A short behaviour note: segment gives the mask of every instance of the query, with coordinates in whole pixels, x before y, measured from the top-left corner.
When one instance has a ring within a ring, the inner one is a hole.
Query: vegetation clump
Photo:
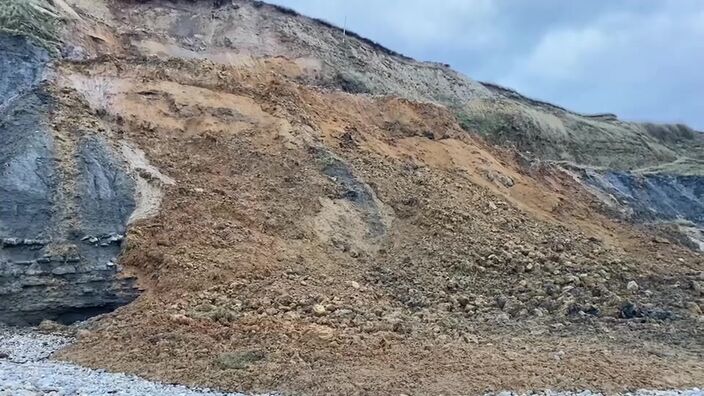
[[[33,40],[47,49],[55,48],[59,41],[57,32],[60,15],[51,3],[45,0],[3,0],[0,4],[0,33],[4,33],[25,36]]]

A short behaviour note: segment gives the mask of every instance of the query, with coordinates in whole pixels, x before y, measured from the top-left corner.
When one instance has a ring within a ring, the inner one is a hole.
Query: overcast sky
[[[513,88],[526,95],[549,101],[580,112],[612,112],[625,119],[667,122],[683,122],[704,131],[704,0],[353,0],[268,0],[342,26],[347,18],[347,27],[392,49],[420,60],[430,60],[446,63],[474,79],[493,82]]]

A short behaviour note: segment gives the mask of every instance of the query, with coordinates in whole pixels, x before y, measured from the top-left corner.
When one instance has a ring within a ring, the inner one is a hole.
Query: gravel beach
[[[134,376],[89,369],[66,363],[53,361],[48,359],[53,352],[71,343],[71,338],[48,334],[42,334],[30,329],[13,329],[0,327],[0,396],[28,396],[41,395],[64,396],[224,396],[244,396],[236,393],[221,393],[208,390],[190,389],[186,387],[151,382]]]
[[[238,393],[222,393],[204,389],[190,389],[184,386],[163,384],[145,380],[135,376],[89,369],[67,363],[53,361],[49,359],[53,352],[70,344],[73,340],[69,337],[41,333],[36,330],[0,327],[0,396],[31,396],[40,395],[65,396],[245,396]],[[641,390],[636,392],[622,394],[626,396],[704,396],[704,390],[696,389],[686,390],[658,391]],[[522,393],[502,392],[494,396],[519,396],[528,395],[551,396],[596,396],[602,394],[588,391],[580,393],[549,391],[539,391],[532,393]]]

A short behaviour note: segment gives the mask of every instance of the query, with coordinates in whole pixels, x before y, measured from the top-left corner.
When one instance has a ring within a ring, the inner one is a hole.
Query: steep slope
[[[146,54],[208,60],[227,65],[246,64],[257,58],[282,56],[294,60],[302,69],[298,79],[308,84],[339,88],[349,92],[400,96],[415,101],[428,101],[448,107],[458,118],[465,129],[480,134],[493,143],[515,148],[531,158],[554,161],[565,161],[587,167],[603,167],[618,171],[621,178],[630,178],[633,185],[638,185],[638,174],[629,173],[643,167],[659,167],[663,175],[675,177],[693,171],[700,175],[704,170],[701,165],[704,154],[704,135],[681,125],[659,125],[619,121],[614,115],[581,115],[550,104],[529,99],[513,91],[490,84],[479,83],[457,73],[446,65],[417,62],[323,22],[301,16],[290,10],[261,3],[235,3],[235,8],[222,6],[212,9],[210,2],[184,2],[153,2],[116,12],[119,20],[141,28],[129,37],[131,44]],[[694,206],[677,206],[693,200],[677,193],[670,205],[676,208],[678,218],[695,222],[698,227],[704,227],[696,218],[688,215],[701,207],[702,195],[697,194]],[[636,212],[650,211],[650,219],[671,221],[671,212],[664,212],[635,200],[621,199],[617,193],[613,199]],[[647,188],[637,194],[652,195],[658,192]],[[609,195],[617,186],[606,186],[604,192]],[[644,217],[635,217],[630,220],[641,222]],[[684,161],[690,164],[687,168],[679,165]],[[668,187],[655,186],[655,190]]]
[[[479,83],[457,73],[446,65],[417,62],[323,22],[296,15],[293,11],[261,3],[254,5],[244,3],[233,10],[229,7],[221,7],[211,11],[210,2],[155,3],[146,1],[147,6],[119,14],[123,20],[146,29],[130,38],[132,44],[149,53],[206,59],[225,64],[245,63],[254,58],[284,56],[306,66],[302,79],[317,85],[339,87],[354,93],[391,94],[417,101],[429,101],[447,106],[459,115],[465,125],[496,143],[513,145],[542,159],[569,161],[581,164],[628,170],[672,162],[683,157],[704,159],[704,135],[681,125],[660,125],[619,121],[614,115],[589,116],[575,113],[550,104],[529,99],[513,91],[491,84]]]
[[[139,273],[147,292],[134,304],[100,323],[95,333],[66,355],[83,363],[228,389],[314,393],[388,393],[415,390],[420,393],[478,391],[485,387],[597,386],[663,386],[654,371],[699,373],[701,346],[696,337],[701,322],[676,301],[696,302],[701,258],[676,247],[631,247],[627,235],[641,245],[645,239],[589,210],[589,202],[566,204],[569,182],[547,172],[559,191],[525,174],[509,160],[467,135],[444,108],[392,98],[366,98],[306,88],[278,73],[296,66],[277,58],[253,67],[231,68],[200,61],[148,59],[129,61],[130,67],[116,68],[123,60],[68,66],[61,72],[77,95],[87,95],[84,87],[101,86],[106,94],[97,111],[115,120],[117,133],[145,150],[148,157],[178,182],[167,191],[162,211],[155,219],[133,226],[123,264]],[[588,333],[613,332],[630,322],[613,319],[633,317],[646,321],[635,336],[617,335],[618,344],[602,343]],[[511,367],[523,341],[536,356],[526,360],[536,378]],[[662,359],[634,347],[645,339],[674,358]],[[545,364],[565,348],[574,358],[569,364]],[[618,367],[595,361],[594,356],[618,355]],[[633,279],[648,293],[633,293],[625,287]],[[583,223],[594,229],[585,235],[569,225]],[[696,383],[700,375],[675,380],[678,384]],[[550,346],[565,334],[571,339]],[[477,374],[469,380],[461,375],[468,371]],[[686,350],[674,345],[687,341]]]
[[[589,116],[575,113],[557,106],[527,98],[511,90],[490,84],[483,84],[498,96],[491,99],[473,100],[464,105],[466,125],[479,132],[493,142],[504,145],[514,145],[521,151],[530,153],[538,158],[620,170],[630,170],[672,163],[683,158],[702,159],[704,155],[704,135],[683,125],[662,125],[621,121],[615,115],[607,114]],[[680,169],[671,166],[670,171],[682,173]]]
[[[704,161],[704,133],[695,131],[683,125],[661,125],[620,121],[613,114],[587,116],[574,113],[557,106],[527,98],[511,90],[489,84],[484,85],[497,93],[498,98],[471,100],[461,109],[460,119],[466,129],[478,132],[494,143],[515,148],[531,157],[560,163],[573,171],[606,204],[629,220],[639,223],[659,224],[673,222],[680,233],[690,237],[693,248],[697,248],[702,242],[704,203]]]
[[[314,21],[256,2],[197,2],[175,1],[115,2],[73,0],[69,3],[77,15],[61,24],[62,46],[43,85],[53,108],[39,113],[47,118],[47,136],[66,144],[72,155],[91,156],[106,169],[122,169],[134,191],[114,225],[128,228],[120,262],[126,273],[135,276],[143,293],[132,303],[100,318],[62,358],[95,367],[140,374],[155,379],[242,391],[280,391],[290,394],[465,394],[504,389],[581,388],[612,390],[694,386],[704,381],[701,305],[704,262],[701,255],[609,218],[592,195],[565,170],[545,164],[530,164],[518,153],[493,147],[461,127],[454,107],[441,105],[441,94],[463,102],[497,95],[491,89],[458,75],[443,66],[418,63]],[[91,207],[72,204],[69,219],[81,219],[93,213]],[[74,171],[70,180],[81,180],[82,172]],[[364,78],[349,73],[351,63]]]

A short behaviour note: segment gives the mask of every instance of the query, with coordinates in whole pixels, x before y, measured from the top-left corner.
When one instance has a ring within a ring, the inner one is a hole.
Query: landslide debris
[[[137,373],[158,379],[241,391],[307,393],[479,392],[489,388],[591,387],[664,386],[656,371],[682,386],[695,384],[701,376],[701,318],[685,304],[702,302],[693,285],[702,283],[702,257],[678,246],[653,244],[649,237],[604,217],[572,178],[548,168],[525,173],[508,152],[496,151],[465,132],[446,108],[389,97],[366,97],[308,87],[279,73],[280,68],[296,67],[284,59],[265,60],[254,66],[224,66],[205,61],[135,57],[63,66],[67,97],[87,95],[86,88],[99,84],[107,94],[99,109],[116,133],[144,150],[148,159],[179,182],[166,191],[159,215],[132,226],[122,264],[138,274],[147,292],[131,305],[99,321],[93,333],[61,356],[87,365]],[[677,376],[678,369],[692,374]]]
[[[50,117],[67,131],[93,122],[101,128],[81,128],[107,146],[137,148],[157,171],[137,170],[138,176],[161,187],[159,211],[153,217],[139,218],[129,225],[120,263],[145,291],[135,302],[99,319],[78,344],[62,352],[58,358],[160,380],[229,390],[294,394],[461,394],[512,389],[600,389],[611,392],[635,388],[693,387],[704,382],[702,319],[704,264],[702,255],[608,217],[594,198],[570,174],[549,165],[527,163],[519,153],[490,146],[458,120],[456,107],[437,98],[449,94],[450,102],[492,97],[492,90],[438,65],[421,64],[344,35],[341,31],[261,3],[244,1],[214,7],[212,2],[160,1],[107,3],[71,1],[91,32],[100,32],[100,45],[57,63],[50,93],[57,107]]]
[[[440,104],[451,110],[461,126],[469,132],[479,134],[492,143],[515,149],[531,160],[558,162],[603,175],[618,171],[618,177],[631,180],[635,195],[650,196],[670,187],[659,183],[662,179],[702,173],[701,163],[704,153],[704,134],[682,125],[664,125],[623,121],[610,114],[591,115],[579,114],[551,104],[528,98],[514,91],[493,84],[477,82],[456,72],[447,65],[415,61],[323,21],[313,20],[288,9],[262,3],[244,1],[220,4],[216,8],[209,2],[177,1],[173,6],[146,0],[132,7],[116,7],[115,14],[124,22],[135,28],[127,40],[143,54],[190,59],[205,59],[224,65],[251,65],[263,57],[283,57],[293,60],[296,65],[294,78],[307,84],[343,90],[354,94],[393,95],[416,101]],[[605,204],[615,203],[623,218],[634,223],[671,223],[674,210],[677,219],[693,222],[701,232],[704,225],[698,215],[703,199],[701,189],[696,192],[692,201],[689,189],[670,189],[668,204],[673,210],[662,210],[620,194],[609,195],[622,187],[616,184],[593,184]],[[646,183],[640,182],[638,170],[645,168],[657,173]],[[280,70],[285,74],[295,69]],[[581,180],[589,185],[589,177]],[[648,216],[637,215],[648,211]]]

